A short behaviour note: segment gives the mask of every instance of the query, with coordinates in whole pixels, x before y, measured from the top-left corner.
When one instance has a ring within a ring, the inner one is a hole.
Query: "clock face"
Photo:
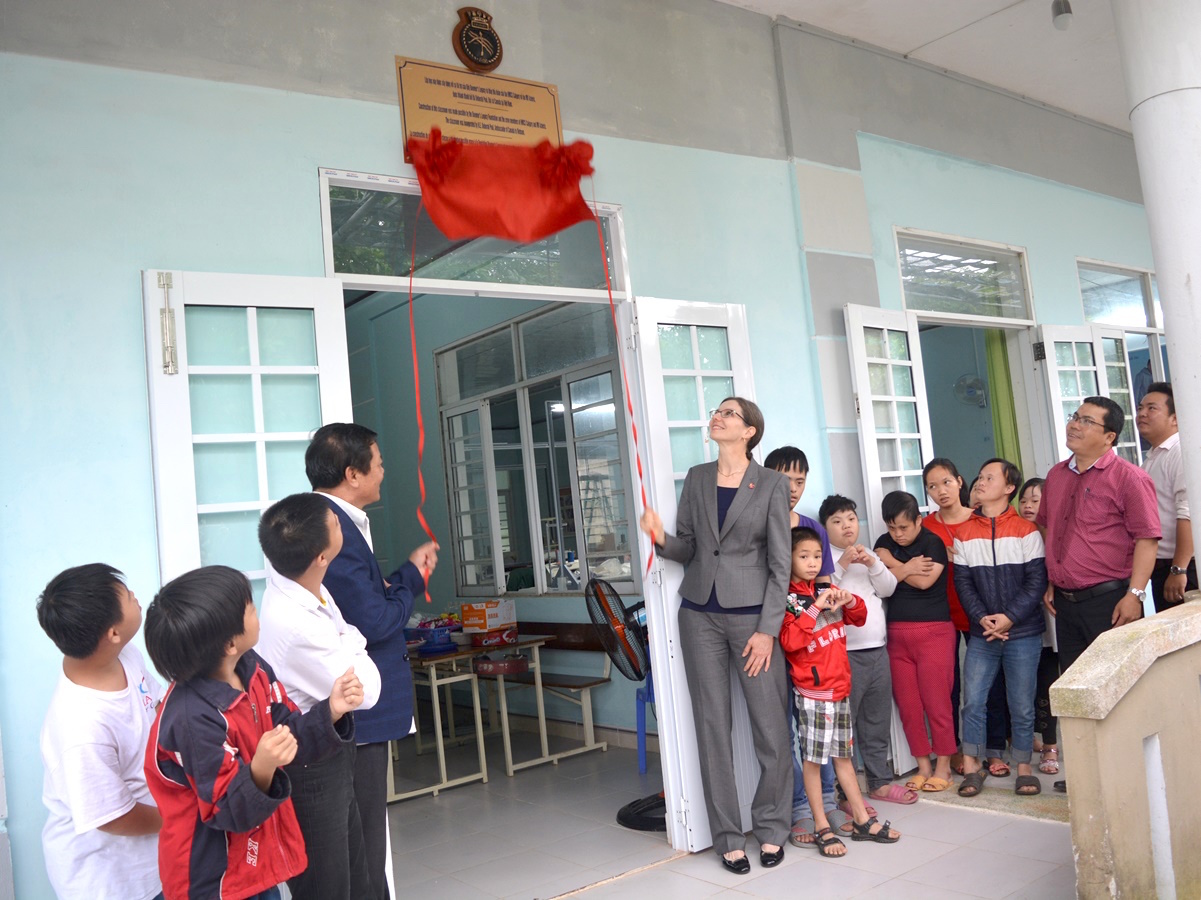
[[[466,7],[459,10],[460,21],[454,29],[453,43],[456,54],[466,67],[476,72],[490,72],[500,64],[502,57],[502,47],[500,38],[492,25],[492,16],[479,8]]]

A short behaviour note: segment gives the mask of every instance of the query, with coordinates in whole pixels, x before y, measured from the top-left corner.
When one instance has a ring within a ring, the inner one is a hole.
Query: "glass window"
[[[517,379],[511,329],[507,328],[487,334],[457,348],[437,354],[437,376],[440,396],[443,403],[450,403],[515,384]]]
[[[553,311],[522,322],[519,329],[523,351],[525,377],[531,378],[572,367],[612,355],[615,350],[615,340],[611,312],[607,306],[577,303],[563,306]]]
[[[460,591],[474,594],[495,583],[494,564],[502,564],[504,592],[576,594],[592,574],[616,582],[631,582],[634,555],[626,479],[623,410],[613,358],[615,344],[608,308],[576,304],[513,323],[436,356],[439,390],[444,402],[486,393],[477,410],[445,414],[445,432],[452,529],[456,550],[456,583]],[[494,365],[494,375],[482,376],[478,365],[465,377],[473,359],[502,356],[502,347],[511,350],[514,334],[520,337],[525,375]],[[698,380],[688,377],[689,397],[693,408],[699,404]],[[502,377],[515,388],[496,396]],[[484,426],[487,441],[474,435]],[[720,375],[703,380],[724,382]]]
[[[904,296],[907,309],[1029,320],[1030,314],[1025,287],[1022,255],[1013,251],[917,236],[906,232],[898,232],[898,244]]]
[[[1155,325],[1148,317],[1149,312],[1144,278],[1141,273],[1113,268],[1080,264],[1078,269],[1085,319],[1092,322],[1130,327],[1146,327]]]
[[[594,221],[584,221],[540,241],[523,244],[489,237],[453,240],[443,235],[425,213],[418,217],[421,194],[357,186],[330,185],[328,196],[335,273],[408,278],[413,258],[413,236],[416,231],[416,278],[606,290],[605,263],[612,273],[613,255],[610,217],[600,216],[606,255],[602,258]]]

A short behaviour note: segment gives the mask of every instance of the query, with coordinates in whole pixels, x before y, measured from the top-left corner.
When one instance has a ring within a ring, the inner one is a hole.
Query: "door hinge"
[[[1046,359],[1046,347],[1045,342],[1033,342],[1033,357],[1035,361],[1042,361]]]
[[[685,799],[681,798],[676,811],[676,818],[680,825],[687,828],[688,822],[687,824],[688,813]]]
[[[856,419],[861,418],[860,401],[857,393],[854,397],[855,413]]]
[[[163,306],[160,312],[160,323],[162,347],[162,372],[167,375],[178,375],[175,322],[175,314],[170,305],[170,291],[173,285],[172,272],[158,272],[157,277],[157,286],[163,290]]]
[[[637,333],[631,333],[626,338],[625,342],[628,349],[635,352],[637,351]]]

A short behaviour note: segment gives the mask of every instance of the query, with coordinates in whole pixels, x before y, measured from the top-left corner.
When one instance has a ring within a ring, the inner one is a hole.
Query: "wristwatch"
[[[1135,596],[1141,602],[1145,602],[1147,594],[1146,589],[1140,589],[1130,588],[1129,593]]]
[[[1169,568],[1169,573],[1174,576],[1179,575],[1187,575],[1187,568],[1183,567],[1177,566],[1173,564]]]

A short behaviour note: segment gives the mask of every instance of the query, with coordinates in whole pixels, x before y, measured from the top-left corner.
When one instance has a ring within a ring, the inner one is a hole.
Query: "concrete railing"
[[[1201,695],[1201,592],[1191,592],[1182,606],[1102,634],[1050,690],[1051,707],[1059,722],[1067,776],[1078,898],[1156,898],[1166,900],[1201,897]]]

